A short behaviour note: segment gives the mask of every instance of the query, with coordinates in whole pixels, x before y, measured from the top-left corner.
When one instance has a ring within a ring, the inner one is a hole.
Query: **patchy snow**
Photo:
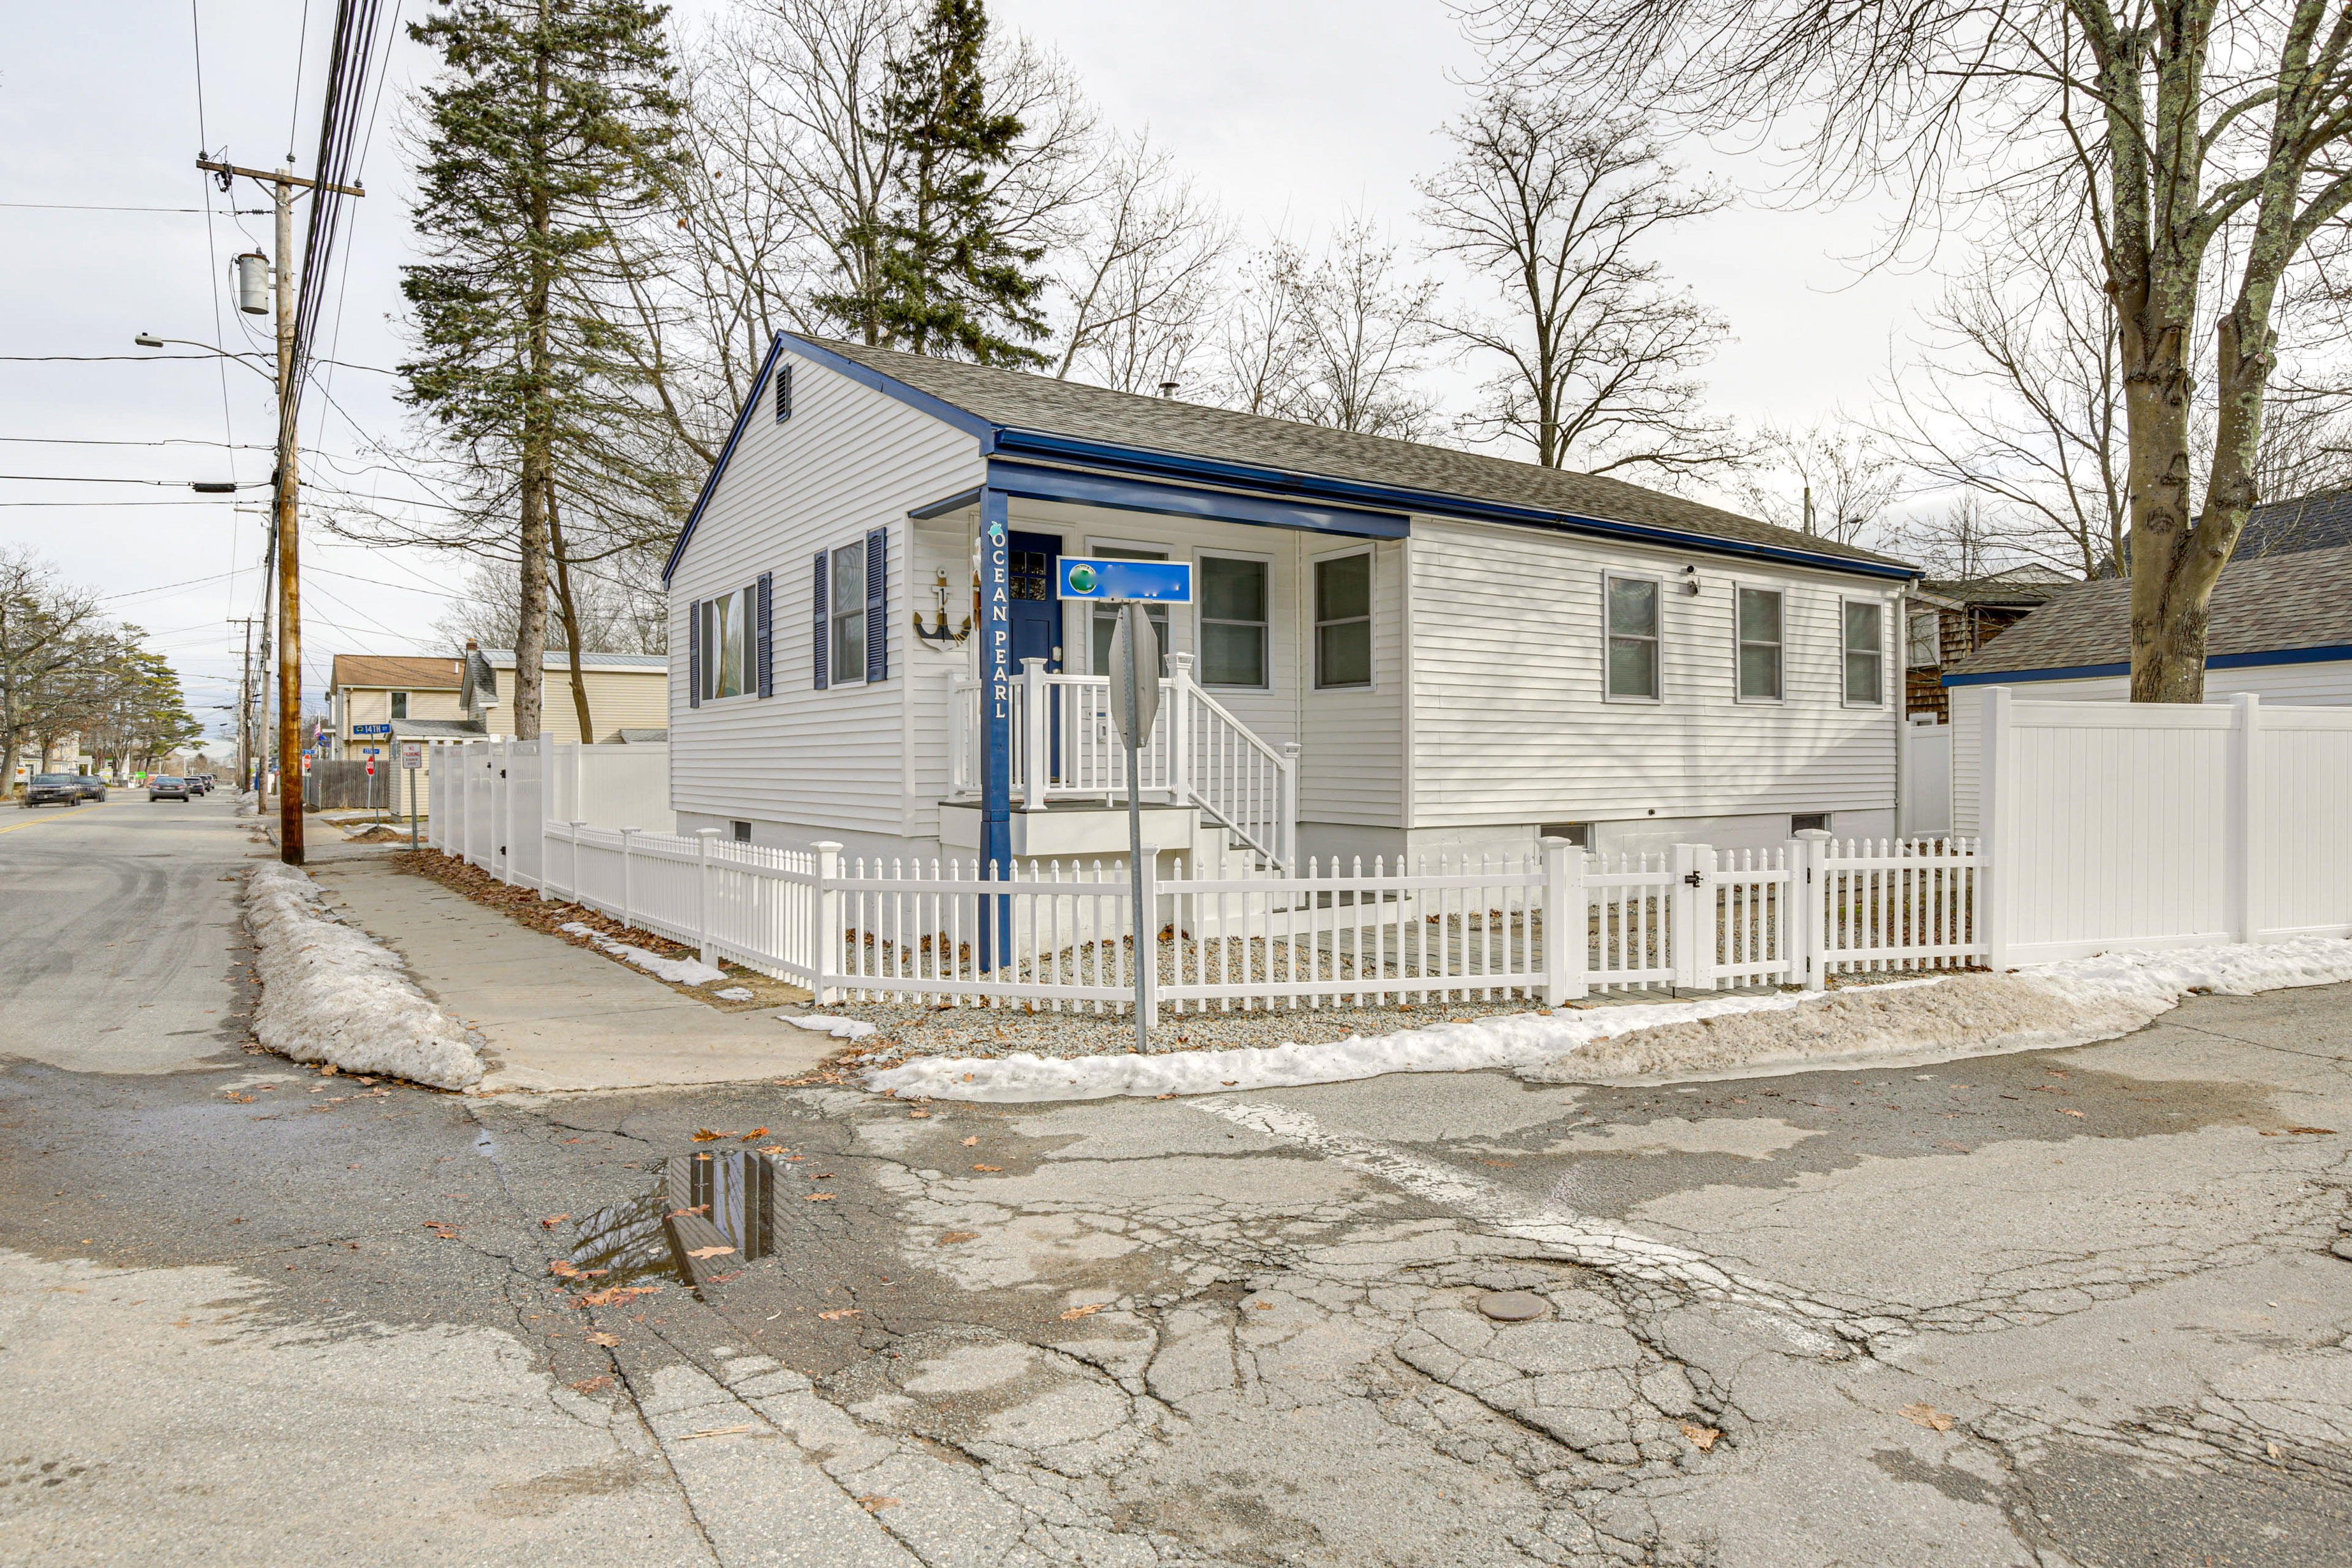
[[[1789,1072],[1861,1059],[1875,1064],[2078,1045],[2130,1033],[2198,990],[2234,994],[2352,980],[2352,942],[2305,937],[2286,942],[2102,955],[2002,974],[1938,976],[1821,993],[1732,995],[1697,1000],[1516,1014],[1322,1044],[1142,1055],[1133,1052],[1054,1060],[1027,1053],[989,1058],[925,1058],[866,1073],[866,1087],[907,1096],[986,1101],[1056,1100],[1263,1089],[1349,1080],[1391,1073],[1511,1068],[1530,1081],[1557,1082]],[[791,1016],[806,1028],[830,1021]]]
[[[716,999],[733,1002],[749,1001],[754,999],[755,994],[751,989],[738,986],[722,989],[712,993],[712,996]]]
[[[826,1033],[835,1039],[853,1039],[864,1037],[877,1032],[877,1026],[865,1021],[835,1016],[780,1013],[773,1016],[780,1020],[804,1029]]]
[[[457,1089],[474,1086],[485,1073],[477,1037],[420,993],[392,950],[324,910],[317,885],[300,869],[272,862],[255,867],[247,882],[247,921],[255,936],[262,997],[254,1019],[255,1035],[264,1047],[302,1062],[328,1062],[343,1070],[395,1077],[437,1088]]]
[[[581,921],[562,923],[559,931],[588,936],[597,948],[671,983],[697,986],[710,984],[729,978],[723,970],[694,959],[668,959],[643,948],[612,940]]]
[[[238,795],[235,815],[240,816],[249,816],[257,815],[259,797],[256,792],[247,791]]]

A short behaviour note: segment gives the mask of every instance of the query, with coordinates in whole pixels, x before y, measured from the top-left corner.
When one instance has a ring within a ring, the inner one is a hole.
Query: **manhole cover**
[[[1508,1322],[1525,1321],[1542,1316],[1547,1310],[1546,1300],[1535,1293],[1520,1290],[1506,1290],[1486,1293],[1477,1300],[1476,1305],[1481,1313],[1493,1320]]]

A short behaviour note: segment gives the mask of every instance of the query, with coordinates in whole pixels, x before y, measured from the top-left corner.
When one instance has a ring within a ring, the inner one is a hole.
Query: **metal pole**
[[[1128,808],[1130,845],[1130,874],[1136,996],[1134,1007],[1138,1052],[1150,1051],[1148,994],[1145,964],[1151,964],[1156,972],[1156,931],[1154,920],[1143,908],[1142,844],[1139,812],[1139,734],[1141,711],[1138,668],[1141,658],[1138,618],[1143,612],[1140,605],[1130,601],[1122,607],[1123,634],[1127,640],[1124,735],[1127,757]]]
[[[414,853],[418,847],[417,810],[418,768],[403,766],[408,776],[408,791],[410,797],[411,834],[411,848]]]

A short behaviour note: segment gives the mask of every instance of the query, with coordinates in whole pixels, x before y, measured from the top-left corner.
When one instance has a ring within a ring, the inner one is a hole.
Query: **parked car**
[[[178,777],[160,776],[149,780],[148,798],[151,802],[166,798],[187,802],[193,798],[193,793],[187,780]]]
[[[86,785],[91,782],[80,775],[65,773],[36,774],[29,781],[20,805],[26,809],[47,804],[62,804],[70,806],[90,796]],[[102,801],[104,795],[103,785],[100,784],[95,797]]]

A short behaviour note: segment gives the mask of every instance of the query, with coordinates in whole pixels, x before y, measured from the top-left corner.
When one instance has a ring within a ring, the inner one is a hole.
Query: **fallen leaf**
[[[884,1508],[897,1505],[900,1500],[892,1497],[871,1496],[858,1499],[858,1502],[871,1514]]]
[[[699,1248],[690,1249],[688,1254],[689,1258],[700,1259],[734,1253],[735,1249],[732,1246],[715,1246]]]
[[[554,1259],[549,1263],[549,1272],[561,1278],[571,1279],[585,1277],[576,1265],[567,1259]]]
[[[1902,1407],[1897,1413],[1905,1418],[1923,1427],[1941,1431],[1948,1431],[1955,1426],[1955,1418],[1923,1402]]]
[[[2307,1135],[2335,1135],[2335,1130],[2314,1126],[2291,1126],[2283,1130],[2287,1133]]]
[[[697,1142],[717,1141],[736,1136],[730,1131],[723,1132],[704,1128],[698,1130],[693,1136],[693,1141]]]
[[[2265,1446],[2267,1458],[2273,1462],[2282,1461],[2285,1456],[2284,1451],[2279,1444],[2273,1441],[2266,1441]]]
[[[1255,1310],[1275,1310],[1275,1302],[1255,1302],[1251,1304]]]
[[[783,1147],[780,1145],[771,1145],[761,1149],[756,1152],[768,1156],[782,1155],[784,1152]]]
[[[1222,1084],[1226,1087],[1232,1087],[1237,1084],[1239,1080],[1221,1080]]]
[[[1719,1429],[1701,1426],[1688,1422],[1683,1422],[1680,1429],[1692,1445],[1703,1452],[1709,1452],[1722,1435]]]
[[[824,1321],[835,1321],[861,1314],[862,1309],[840,1309],[821,1312],[817,1316]]]
[[[979,1142],[977,1135],[969,1137],[961,1141],[961,1146],[968,1147],[976,1146]]]
[[[541,1222],[543,1229],[551,1230],[557,1225],[570,1219],[570,1215],[566,1214],[543,1218]]]
[[[765,1127],[761,1127],[741,1135],[740,1141],[749,1142],[769,1135],[770,1130]]]
[[[833,1201],[837,1194],[831,1193],[816,1193],[806,1194],[805,1201]]]
[[[256,1096],[238,1094],[232,1091],[226,1091],[226,1098],[235,1102],[241,1103],[251,1103],[255,1101]]]
[[[930,1117],[932,1113],[927,1110],[910,1110],[908,1113],[908,1119],[925,1119]]]
[[[613,1385],[615,1380],[608,1373],[573,1382],[571,1385],[575,1391],[584,1394],[594,1394]]]
[[[582,1306],[604,1306],[628,1303],[637,1296],[660,1292],[660,1286],[632,1287],[617,1285],[581,1296],[578,1300]]]
[[[1063,1312],[1058,1316],[1061,1321],[1070,1321],[1087,1317],[1103,1310],[1110,1303],[1097,1303],[1081,1306]]]
[[[971,1167],[975,1171],[988,1173],[995,1173],[1000,1172],[1004,1168],[992,1165],[975,1163]]]
[[[756,1429],[753,1424],[739,1424],[731,1426],[700,1429],[687,1435],[679,1440],[688,1440],[715,1437],[740,1434]]]
[[[2079,1110],[2066,1108],[2057,1108],[2058,1113],[2066,1115],[2079,1119],[2084,1119],[2086,1114]]]
[[[786,1156],[787,1163],[793,1163],[805,1161],[811,1157],[803,1154],[796,1153]]]
[[[977,1238],[978,1233],[972,1233],[955,1231],[949,1231],[941,1234],[938,1240],[938,1245],[944,1246],[957,1244]]]
[[[424,1227],[432,1230],[439,1239],[455,1239],[457,1236],[457,1227],[444,1222],[423,1222]]]
[[[604,1347],[617,1346],[623,1342],[618,1336],[602,1331],[590,1333],[584,1337],[587,1342]]]

